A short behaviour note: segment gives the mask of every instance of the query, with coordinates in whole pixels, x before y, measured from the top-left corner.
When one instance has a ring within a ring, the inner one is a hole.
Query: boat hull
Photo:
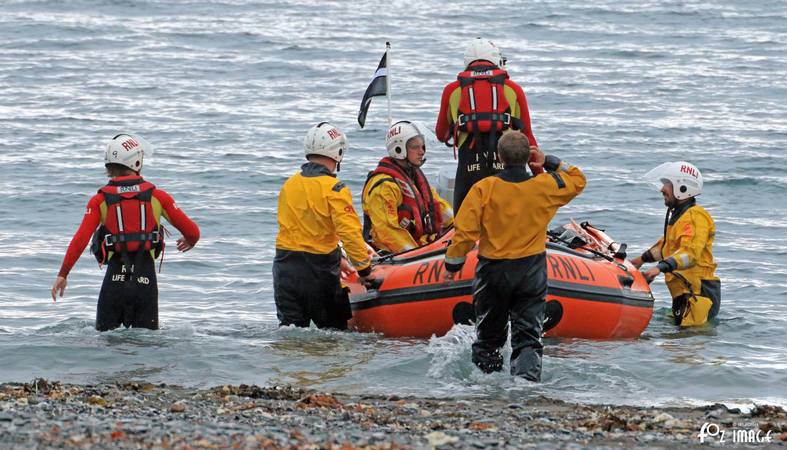
[[[472,303],[472,282],[477,260],[476,249],[470,253],[462,270],[453,280],[444,280],[444,254],[447,243],[447,238],[408,253],[402,254],[375,266],[375,273],[385,279],[377,290],[367,290],[353,279],[344,281],[350,288],[353,317],[349,324],[352,329],[365,332],[377,332],[389,337],[412,337],[425,338],[444,335],[457,323],[470,323],[474,318]],[[637,338],[647,326],[652,316],[653,298],[647,282],[638,270],[624,259],[608,260],[589,253],[553,244],[547,244],[548,289],[544,327],[546,337],[606,339]]]

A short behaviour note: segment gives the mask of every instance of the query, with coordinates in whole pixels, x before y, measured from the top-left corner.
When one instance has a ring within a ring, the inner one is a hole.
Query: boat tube
[[[572,222],[549,231],[547,242],[547,260],[548,282],[544,327],[546,337],[605,339],[636,338],[645,330],[652,316],[654,299],[646,279],[625,257],[625,244],[616,243],[602,231],[585,222],[579,224]],[[444,335],[456,324],[470,324],[474,319],[472,300],[472,286],[477,257],[477,248],[468,253],[464,267],[453,280],[444,280],[444,254],[453,232],[449,231],[439,239],[425,246],[398,254],[384,256],[376,260],[374,274],[383,277],[382,283],[370,290],[359,283],[356,274],[342,280],[350,288],[350,299],[353,315],[349,327],[358,331],[381,333],[387,337],[412,337],[425,338]]]

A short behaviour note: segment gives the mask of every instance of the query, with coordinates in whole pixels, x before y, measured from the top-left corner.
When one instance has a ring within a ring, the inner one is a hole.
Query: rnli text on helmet
[[[401,134],[401,126],[397,126],[390,129],[387,136],[387,139],[389,139],[397,135]]]
[[[681,165],[680,170],[681,173],[685,173],[690,175],[694,177],[694,178],[698,178],[698,176],[697,171],[693,168],[689,166],[685,165]]]
[[[123,142],[121,143],[122,147],[126,150],[130,150],[134,148],[139,146],[139,145],[133,138],[129,138]]]

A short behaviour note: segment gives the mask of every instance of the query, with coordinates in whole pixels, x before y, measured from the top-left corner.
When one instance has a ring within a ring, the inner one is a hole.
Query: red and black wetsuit
[[[121,325],[154,329],[158,329],[158,298],[157,283],[153,258],[150,251],[145,249],[143,242],[128,241],[126,250],[127,258],[123,258],[120,252],[114,252],[109,259],[107,270],[98,300],[96,328],[101,331],[117,328]],[[109,185],[122,185],[130,191],[136,186],[148,185],[152,190],[150,202],[153,217],[158,225],[161,214],[183,234],[184,239],[192,245],[196,244],[200,237],[199,228],[176,204],[170,195],[146,182],[139,175],[112,178]],[[82,222],[69,245],[58,275],[66,278],[84,250],[97,228],[104,223],[107,213],[107,200],[104,192],[99,191],[88,203]],[[133,227],[133,221],[139,221],[139,217],[127,217],[129,213],[124,212],[122,216],[128,227]],[[133,268],[133,278],[126,283],[126,277],[130,275],[131,268],[124,264],[124,259],[140,266]]]

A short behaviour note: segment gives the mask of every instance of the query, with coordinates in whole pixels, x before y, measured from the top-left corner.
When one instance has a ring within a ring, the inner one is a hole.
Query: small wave
[[[95,322],[74,317],[70,317],[62,320],[50,325],[46,325],[35,330],[34,333],[38,335],[55,335],[62,334],[83,335],[96,334],[95,326]]]

